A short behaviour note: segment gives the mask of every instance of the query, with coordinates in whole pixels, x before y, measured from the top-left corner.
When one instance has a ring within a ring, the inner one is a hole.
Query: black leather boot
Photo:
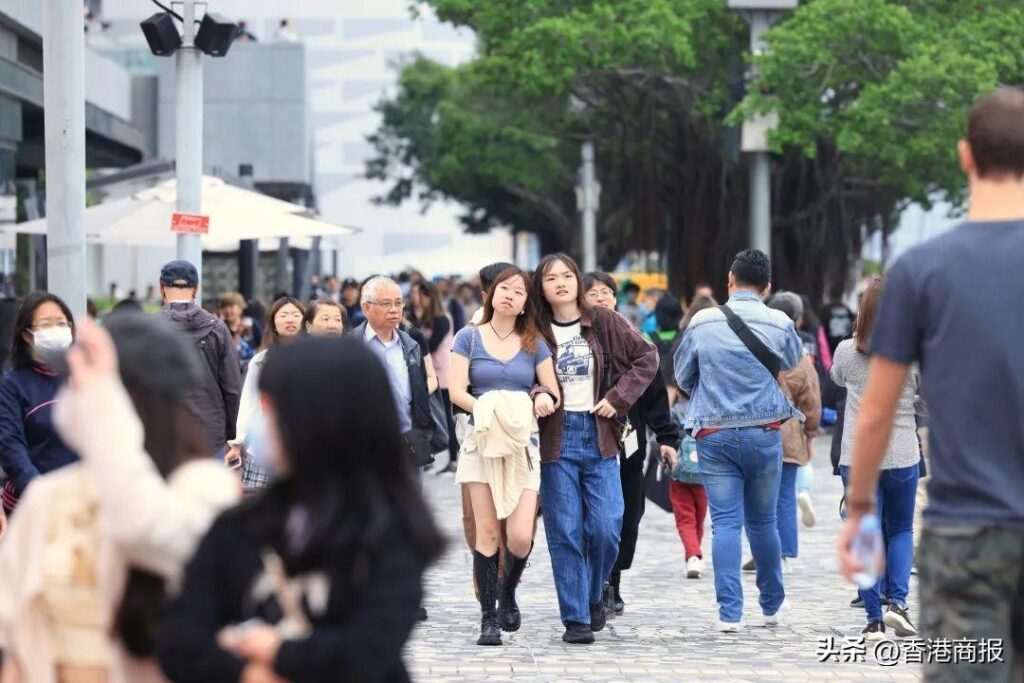
[[[614,615],[621,615],[624,613],[625,605],[620,592],[621,572],[617,571],[613,571],[609,582],[613,592],[613,597],[612,606]]]
[[[489,558],[474,550],[473,554],[474,566],[474,575],[479,591],[481,607],[481,632],[477,644],[483,646],[498,646],[502,644],[496,606],[498,595],[498,552]]]
[[[499,598],[499,621],[501,629],[507,632],[513,632],[518,631],[521,625],[521,615],[515,597],[515,591],[525,569],[529,555],[524,558],[519,558],[506,548],[503,575],[500,583]]]

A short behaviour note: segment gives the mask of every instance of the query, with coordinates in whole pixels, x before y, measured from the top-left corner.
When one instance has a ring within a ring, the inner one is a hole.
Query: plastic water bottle
[[[884,545],[879,517],[873,513],[862,516],[857,532],[852,541],[851,550],[855,559],[861,567],[860,571],[853,574],[854,581],[862,589],[868,589],[875,585],[879,576],[882,562]]]

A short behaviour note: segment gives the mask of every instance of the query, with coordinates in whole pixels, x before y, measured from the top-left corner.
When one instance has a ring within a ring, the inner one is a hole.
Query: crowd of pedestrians
[[[0,463],[3,473],[0,555],[0,644],[3,682],[50,681],[61,683],[190,681],[268,683],[337,680],[408,681],[401,651],[416,622],[424,620],[423,575],[446,546],[421,491],[424,472],[455,473],[480,612],[479,646],[501,646],[502,634],[537,625],[515,600],[542,519],[566,644],[593,643],[610,618],[627,618],[622,581],[632,564],[648,499],[673,513],[682,546],[676,556],[688,580],[705,577],[704,532],[709,514],[717,632],[738,632],[747,617],[740,572],[756,573],[758,623],[773,628],[787,619],[786,577],[799,553],[799,527],[816,525],[810,479],[814,437],[833,422],[833,469],[847,491],[838,550],[842,574],[859,577],[865,639],[916,636],[909,585],[915,563],[920,572],[922,633],[929,637],[996,637],[1009,644],[1006,667],[928,665],[928,680],[1018,680],[1024,661],[1019,625],[1024,606],[1022,363],[1016,344],[1024,333],[1007,300],[1024,286],[1024,93],[1001,89],[977,102],[959,151],[972,196],[967,223],[911,251],[866,287],[855,309],[834,302],[822,308],[824,325],[806,295],[773,290],[771,261],[757,249],[738,252],[730,266],[721,306],[707,284],[694,289],[690,302],[580,267],[563,252],[544,257],[532,273],[502,262],[485,265],[474,282],[403,273],[357,280],[326,277],[307,303],[284,294],[268,308],[229,292],[214,298],[213,313],[199,304],[199,272],[187,261],[171,261],[160,272],[161,313],[153,316],[126,302],[97,322],[75,318],[54,294],[33,292],[12,309],[7,369],[0,381]],[[875,517],[880,521],[883,563],[858,553],[856,541]],[[927,468],[919,428],[927,406],[930,428]],[[919,552],[913,538],[924,498],[928,502]],[[744,565],[744,534],[753,557]]]

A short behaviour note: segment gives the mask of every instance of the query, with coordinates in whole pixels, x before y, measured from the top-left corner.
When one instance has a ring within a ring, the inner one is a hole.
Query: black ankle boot
[[[611,574],[609,583],[613,591],[613,611],[615,615],[620,615],[624,613],[625,605],[620,592],[621,572],[616,571]]]
[[[481,607],[481,632],[477,644],[483,646],[497,646],[502,644],[496,606],[498,595],[498,566],[499,556],[497,552],[489,558],[474,550],[473,554],[474,566],[474,575],[479,591]]]
[[[504,570],[500,585],[498,601],[499,622],[501,629],[507,632],[513,632],[518,631],[521,625],[521,615],[515,597],[515,592],[527,563],[528,556],[520,559],[507,549],[504,556]]]

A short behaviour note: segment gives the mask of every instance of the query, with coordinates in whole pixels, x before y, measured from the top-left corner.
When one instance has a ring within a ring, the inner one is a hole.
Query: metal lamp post
[[[47,218],[47,289],[65,301],[77,319],[84,318],[86,310],[86,250],[85,227],[86,179],[85,132],[84,37],[82,25],[82,3],[75,0],[46,0],[43,4],[43,49]]]
[[[582,227],[583,267],[585,272],[591,272],[597,270],[597,250],[596,225],[597,213],[599,208],[601,187],[596,178],[595,161],[595,148],[593,140],[587,139],[581,144],[581,156],[582,162],[578,177],[579,181],[576,188],[577,200],[577,207],[582,216]]]
[[[771,180],[769,134],[777,126],[777,115],[767,114],[745,121],[742,133],[742,151],[751,154],[749,171],[750,177],[750,203],[749,214],[751,247],[758,249],[771,256]],[[795,9],[799,4],[798,0],[727,0],[729,8],[740,12],[750,26],[750,51],[755,56],[767,51],[764,35],[785,11]]]
[[[175,52],[176,66],[176,100],[175,104],[176,126],[175,146],[176,150],[177,209],[180,213],[201,214],[202,199],[203,108],[204,110],[202,52],[195,45],[195,0],[185,0],[182,4],[183,27],[182,46]],[[202,270],[202,240],[199,234],[177,234],[177,258],[192,262],[201,276]]]

